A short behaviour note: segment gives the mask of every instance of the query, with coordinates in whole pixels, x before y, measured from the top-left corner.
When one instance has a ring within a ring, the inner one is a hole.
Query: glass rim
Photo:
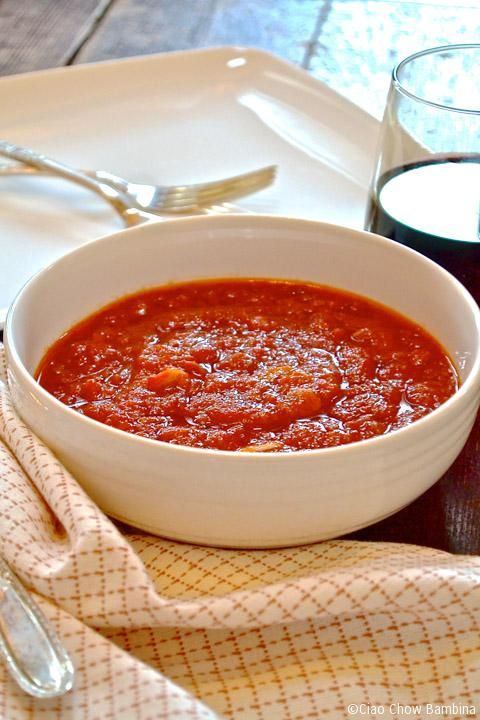
[[[480,50],[480,43],[463,43],[459,44],[445,45],[425,49],[411,54],[403,59],[394,66],[392,73],[392,85],[399,91],[411,99],[428,106],[447,111],[475,115],[480,115],[480,109],[464,108],[451,105],[446,105],[427,99],[408,90],[399,78],[399,73],[406,64],[423,56],[449,51],[472,49]]]

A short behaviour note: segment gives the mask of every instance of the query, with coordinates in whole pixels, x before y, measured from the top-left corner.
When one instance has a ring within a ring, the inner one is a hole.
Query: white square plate
[[[251,170],[262,165],[278,164],[278,175],[273,186],[230,207],[243,212],[272,213],[322,220],[359,228],[362,224],[379,122],[301,70],[263,51],[237,48],[221,48],[158,55],[58,69],[0,79],[0,138],[33,148],[79,168],[103,168],[133,180],[166,184],[200,182]],[[2,266],[0,288],[0,328],[10,302],[25,281],[34,273],[65,252],[86,241],[120,228],[120,219],[95,195],[59,179],[14,177],[0,179],[0,254]]]

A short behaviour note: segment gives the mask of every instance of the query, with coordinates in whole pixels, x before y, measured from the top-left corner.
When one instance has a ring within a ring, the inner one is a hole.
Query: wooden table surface
[[[480,37],[480,0],[267,0],[25,0],[0,0],[0,75],[4,75],[128,56],[221,45],[238,45],[266,49],[298,65],[378,118],[382,115],[391,69],[398,59],[422,48],[459,42],[478,42]],[[480,421],[477,422],[464,451],[444,477],[414,503],[390,518],[354,534],[355,538],[413,543],[449,550],[455,553],[480,554]]]

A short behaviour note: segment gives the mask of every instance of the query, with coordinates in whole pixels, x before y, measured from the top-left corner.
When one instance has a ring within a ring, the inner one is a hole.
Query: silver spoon
[[[92,191],[107,201],[120,216],[123,222],[128,226],[138,225],[148,219],[144,214],[132,207],[126,196],[110,186],[85,175],[71,167],[45,156],[30,149],[24,148],[5,141],[0,141],[0,155],[48,172],[53,175],[69,180]]]
[[[27,693],[38,698],[50,698],[62,695],[73,687],[74,671],[72,662],[53,629],[39,608],[0,555],[0,651],[12,676],[19,686]]]

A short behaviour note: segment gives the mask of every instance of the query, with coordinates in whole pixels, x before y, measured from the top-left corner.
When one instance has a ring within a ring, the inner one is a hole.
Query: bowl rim
[[[324,457],[356,451],[362,452],[379,444],[396,442],[399,437],[404,437],[450,413],[451,408],[472,394],[476,386],[480,387],[480,308],[471,294],[452,274],[430,259],[409,247],[374,233],[327,222],[284,215],[231,213],[218,215],[199,215],[163,220],[156,227],[169,229],[174,222],[176,228],[198,223],[218,225],[222,228],[223,223],[241,226],[252,222],[260,226],[274,222],[307,227],[320,227],[331,232],[356,235],[364,241],[390,247],[395,247],[395,251],[416,257],[416,261],[434,267],[436,272],[455,287],[472,313],[477,332],[477,352],[468,376],[453,395],[428,414],[408,425],[388,433],[333,447],[287,451],[282,450],[271,453],[252,453],[182,445],[145,437],[110,426],[76,412],[43,388],[26,368],[12,339],[15,310],[25,294],[38,280],[63,262],[69,261],[87,248],[114,241],[117,237],[140,232],[151,232],[156,223],[148,223],[121,230],[92,239],[64,254],[29,278],[17,293],[8,310],[4,332],[8,378],[8,367],[12,360],[27,385],[60,412],[66,412],[72,422],[77,422],[126,443],[183,454],[230,459],[246,458],[240,462],[279,462],[294,462],[294,458],[309,458]]]

